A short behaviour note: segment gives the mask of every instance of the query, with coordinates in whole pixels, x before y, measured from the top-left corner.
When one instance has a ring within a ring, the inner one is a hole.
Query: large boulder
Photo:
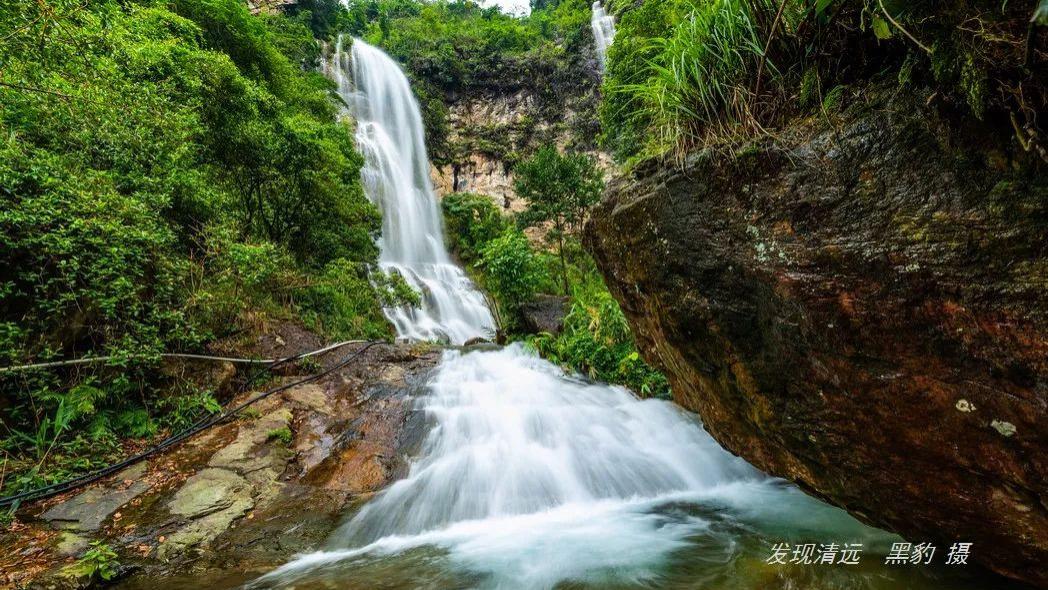
[[[523,329],[528,333],[537,334],[546,333],[557,335],[562,331],[565,318],[569,310],[568,297],[544,294],[539,294],[531,301],[521,306],[521,319]]]
[[[1009,150],[1008,133],[938,112],[921,97],[877,100],[827,120],[808,121],[730,156],[709,151],[692,155],[683,167],[649,164],[613,184],[587,226],[586,242],[631,323],[646,358],[667,371],[677,402],[699,413],[711,434],[729,450],[874,524],[897,532],[914,541],[973,542],[972,558],[1002,574],[1048,586],[1048,326],[1048,181],[1043,166]]]

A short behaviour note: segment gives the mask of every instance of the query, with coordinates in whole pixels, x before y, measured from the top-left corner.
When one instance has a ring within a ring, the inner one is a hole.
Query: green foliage
[[[501,13],[497,8],[481,8],[475,3],[463,0],[428,2],[353,0],[348,3],[349,12],[357,22],[349,31],[371,43],[381,46],[419,80],[425,80],[444,93],[467,92],[525,84],[531,63],[524,58],[525,53],[539,43],[538,32],[524,21]]]
[[[450,249],[465,263],[473,263],[479,259],[481,249],[489,242],[502,234],[509,224],[490,196],[467,193],[454,193],[443,197],[441,204]]]
[[[73,565],[69,573],[76,577],[81,577],[91,580],[96,578],[106,581],[112,580],[118,572],[119,563],[117,554],[106,544],[102,541],[91,541],[90,548]]]
[[[190,390],[159,398],[155,406],[155,411],[161,416],[160,423],[173,431],[181,430],[190,426],[203,416],[215,414],[222,410],[222,406],[210,391],[196,391]]]
[[[704,135],[725,125],[747,125],[752,121],[750,80],[754,76],[763,53],[763,40],[756,23],[755,12],[770,10],[775,3],[770,0],[747,2],[740,0],[655,0],[624,16],[610,54],[604,94],[609,97],[601,109],[606,144],[620,159],[643,151],[688,150],[702,140]]]
[[[530,158],[519,165],[516,170],[515,188],[518,196],[528,203],[527,209],[521,214],[518,221],[525,227],[548,223],[553,226],[548,235],[557,243],[557,251],[561,261],[561,276],[565,293],[570,292],[570,288],[564,240],[567,233],[579,231],[589,208],[599,200],[604,188],[603,179],[592,157],[582,154],[574,153],[563,155],[552,144],[541,148]]]
[[[154,0],[81,2],[58,0],[46,3],[16,2],[0,6],[0,187],[0,365],[94,355],[114,355],[109,363],[0,376],[2,444],[26,471],[4,485],[30,485],[91,466],[111,451],[117,436],[150,437],[164,428],[178,428],[219,407],[211,393],[190,391],[169,394],[157,371],[159,351],[200,350],[208,341],[257,324],[257,318],[303,316],[323,331],[345,337],[385,337],[391,332],[381,312],[382,302],[412,296],[395,278],[375,277],[380,213],[364,196],[359,177],[362,162],[326,78],[310,69],[320,55],[314,32],[328,31],[347,14],[332,0],[303,3],[295,16],[251,15],[242,0]]]
[[[669,398],[669,385],[664,375],[648,366],[640,357],[625,317],[617,303],[597,277],[575,290],[570,310],[566,318],[563,331],[557,336],[544,334],[532,337],[529,342],[545,357],[554,362],[569,366],[596,380],[624,385],[643,397]]]
[[[267,433],[267,441],[275,441],[286,447],[291,445],[293,441],[293,433],[289,427],[286,426],[281,428],[272,430]]]
[[[1029,81],[1034,52],[1026,47],[1036,41],[1028,7],[1013,3],[917,0],[756,0],[647,0],[640,3],[610,2],[619,19],[615,43],[610,47],[601,108],[602,144],[620,161],[630,163],[671,153],[679,158],[693,149],[766,132],[796,113],[796,107],[806,111],[823,103],[825,89],[867,83],[874,78],[897,74],[902,83],[930,84],[943,100],[961,103],[979,118],[994,107],[1020,115],[1028,126],[1037,126],[1036,115],[1048,102],[1045,83]]]
[[[590,3],[586,0],[564,0],[548,3],[525,18],[507,16],[494,7],[485,8],[470,0],[349,0],[344,30],[382,48],[404,67],[421,106],[430,159],[440,167],[460,160],[463,154],[482,152],[512,163],[513,153],[530,149],[534,125],[501,125],[496,129],[457,129],[456,137],[450,137],[447,106],[461,100],[493,95],[507,96],[522,91],[535,101],[527,108],[552,125],[572,125],[578,143],[591,143],[597,131],[595,111],[599,81],[591,62]]]
[[[486,243],[482,249],[479,265],[483,272],[484,285],[496,300],[504,322],[513,323],[522,305],[533,298],[537,288],[544,280],[544,268],[522,232],[511,228],[504,231],[502,235]]]
[[[307,326],[332,338],[341,339],[358,338],[379,339],[392,337],[392,329],[382,314],[382,307],[419,304],[420,296],[397,274],[387,274],[378,268],[344,259],[337,259],[327,264],[300,292],[298,304]]]

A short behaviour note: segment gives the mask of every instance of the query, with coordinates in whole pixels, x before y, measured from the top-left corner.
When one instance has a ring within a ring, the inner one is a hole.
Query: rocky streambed
[[[15,527],[0,538],[5,550],[0,557],[1,587],[59,588],[80,586],[84,581],[71,573],[76,562],[93,541],[101,540],[118,554],[118,588],[159,588],[234,587],[282,563],[298,552],[317,547],[353,508],[403,472],[403,460],[424,433],[423,418],[411,405],[431,368],[440,360],[440,350],[423,345],[383,344],[370,348],[356,362],[315,382],[297,386],[253,405],[236,419],[205,431],[169,452],[152,457],[90,487],[21,510]],[[280,356],[302,352],[278,337],[266,352]],[[326,356],[311,371],[329,367],[353,351],[355,345]],[[266,388],[300,379],[309,372],[300,367],[265,384]],[[257,392],[246,392],[229,402],[237,404]]]

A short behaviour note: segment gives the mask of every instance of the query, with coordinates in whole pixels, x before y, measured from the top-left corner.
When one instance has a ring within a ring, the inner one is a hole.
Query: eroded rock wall
[[[457,192],[466,192],[490,196],[496,204],[508,212],[518,212],[526,208],[526,203],[517,198],[514,186],[513,168],[520,161],[528,157],[540,146],[552,143],[563,149],[583,151],[596,158],[599,166],[608,173],[612,168],[610,157],[594,148],[593,137],[581,138],[579,129],[586,126],[582,123],[595,116],[592,110],[576,111],[570,108],[551,116],[531,92],[526,90],[503,94],[492,94],[475,97],[462,97],[448,106],[450,162],[431,166],[431,178],[438,197]]]
[[[774,140],[753,145],[734,156],[704,152],[690,157],[683,169],[650,163],[612,185],[587,227],[586,242],[630,321],[646,358],[667,371],[678,403],[700,413],[709,432],[726,447],[770,473],[787,478],[866,521],[896,531],[916,542],[973,542],[973,559],[1005,575],[1048,587],[1048,409],[1048,176],[1036,164],[1008,151],[1008,133],[989,133],[976,121],[949,120],[921,97],[885,99],[850,109],[846,114],[801,123]]]

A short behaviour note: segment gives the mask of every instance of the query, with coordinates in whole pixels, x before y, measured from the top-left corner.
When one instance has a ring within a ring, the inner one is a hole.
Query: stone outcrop
[[[944,113],[923,97],[879,98],[837,116],[799,123],[776,138],[745,147],[734,156],[706,151],[692,155],[682,167],[647,163],[611,186],[587,227],[586,242],[632,325],[645,358],[667,371],[677,402],[701,415],[708,431],[726,447],[770,473],[785,477],[870,523],[896,531],[914,542],[935,541],[945,551],[952,542],[973,542],[972,559],[1000,573],[1048,588],[1048,277],[1048,174],[1009,150],[1009,131]]]
[[[513,186],[512,165],[521,153],[541,136],[548,136],[551,132],[549,124],[537,122],[535,100],[528,92],[519,91],[502,95],[490,95],[472,98],[463,98],[449,105],[448,111],[450,162],[430,169],[437,196],[458,192],[468,192],[491,196],[499,206],[511,211],[519,211],[522,205],[516,198]]]
[[[122,588],[154,588],[160,579],[176,587],[200,587],[232,566],[249,578],[288,560],[294,554],[316,549],[352,508],[405,471],[404,458],[425,433],[423,416],[414,410],[414,399],[440,355],[439,350],[411,344],[381,345],[370,348],[355,362],[315,382],[297,385],[254,404],[235,419],[199,434],[173,450],[150,458],[75,494],[22,509],[19,518],[30,522],[9,534],[0,531],[0,542],[15,555],[35,555],[36,569],[21,568],[10,579],[0,576],[0,586],[9,581],[22,587],[73,587],[81,580],[67,577],[67,566],[87,550],[91,541],[100,540],[115,550],[128,573]],[[320,366],[330,366],[353,351],[351,347],[319,358]],[[304,351],[293,344],[268,352],[280,357]],[[301,380],[303,373],[280,376],[273,385]],[[244,392],[228,402],[230,406],[241,403],[256,392]],[[281,328],[282,340],[303,341]],[[303,368],[291,364],[281,369],[292,373]],[[0,574],[6,559],[0,555]]]
[[[544,294],[539,294],[531,301],[524,304],[521,309],[521,317],[523,324],[523,329],[528,333],[537,334],[546,333],[557,335],[562,331],[565,318],[569,310],[569,301],[568,297]]]
[[[432,166],[430,176],[438,197],[457,192],[466,192],[490,196],[495,203],[507,212],[521,212],[527,204],[515,196],[513,165],[542,145],[552,143],[564,148],[570,145],[579,150],[578,128],[584,118],[596,116],[589,111],[577,112],[570,109],[557,113],[559,120],[551,121],[550,113],[545,113],[530,91],[516,91],[511,93],[462,98],[448,105],[449,143],[449,162]],[[596,149],[583,149],[595,158],[603,171],[611,171],[611,158]],[[595,139],[587,136],[590,143]]]

